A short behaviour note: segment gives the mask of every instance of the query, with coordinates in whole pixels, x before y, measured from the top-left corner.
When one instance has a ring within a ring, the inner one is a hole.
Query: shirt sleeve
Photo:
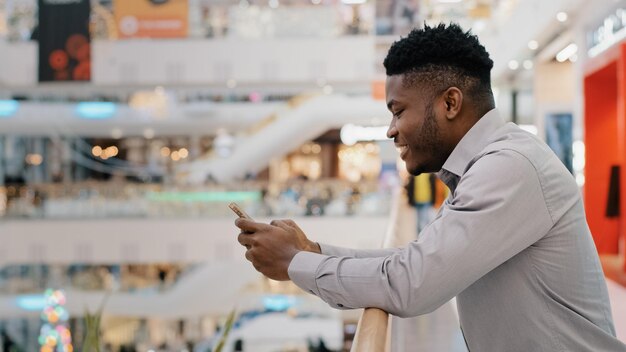
[[[482,157],[464,174],[449,202],[445,204],[440,216],[424,229],[419,238],[401,250],[393,251],[385,257],[358,258],[345,255],[351,252],[339,250],[333,255],[320,254],[303,252],[296,254],[289,267],[289,275],[293,282],[305,290],[318,296],[331,306],[339,309],[377,307],[397,316],[406,317],[429,313],[462,291],[481,277],[543,237],[553,225],[536,170],[524,156],[512,150],[502,150]]]
[[[322,253],[329,256],[346,257],[362,258],[379,257],[386,257],[395,253],[401,250],[400,248],[371,249],[363,250],[359,249],[355,249],[333,246],[325,244],[319,243],[320,248]]]

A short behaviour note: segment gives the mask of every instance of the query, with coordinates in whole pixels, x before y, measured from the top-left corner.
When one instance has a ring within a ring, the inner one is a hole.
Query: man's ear
[[[448,120],[452,120],[460,113],[463,102],[463,93],[459,88],[455,87],[450,87],[443,93],[442,97],[445,109],[445,115]]]

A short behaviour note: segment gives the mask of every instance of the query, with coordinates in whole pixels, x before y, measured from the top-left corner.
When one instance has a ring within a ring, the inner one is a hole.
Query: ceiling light
[[[539,45],[538,46],[538,42],[536,40],[532,40],[528,42],[528,48],[531,50],[537,50]]]
[[[568,45],[558,53],[556,55],[556,60],[559,62],[563,62],[567,60],[573,55],[577,53],[577,49],[578,49],[577,45],[573,43],[571,43]]]
[[[31,311],[39,311],[43,310],[46,306],[48,301],[46,297],[42,294],[31,294],[27,295],[22,295],[18,296],[16,300],[17,302],[17,306],[24,310]]]
[[[279,7],[279,1],[277,0],[269,0],[269,6],[274,9]]]
[[[107,148],[106,147],[106,151],[109,156],[117,156],[119,151],[117,147],[115,146],[111,146]]]
[[[524,59],[523,64],[524,69],[528,70],[532,69],[534,65],[532,60],[525,60]]]
[[[115,115],[116,109],[116,105],[111,102],[79,102],[76,107],[76,112],[79,117],[87,119],[104,119],[109,118]]]
[[[31,154],[28,154],[25,159],[28,164],[36,166],[40,165],[43,161],[43,159],[42,155],[35,153]]]
[[[100,146],[97,145],[92,148],[92,154],[97,157],[99,157],[102,153],[103,150],[102,149]]]
[[[365,0],[342,0],[342,3],[345,4],[351,5],[352,4],[363,4],[367,1]]]
[[[349,145],[353,145],[360,141],[388,140],[387,134],[388,126],[380,126],[370,127],[358,126],[351,124],[347,124],[342,127],[340,131],[340,138],[343,144]]]
[[[15,100],[0,100],[0,117],[8,117],[12,115],[17,111],[19,106],[19,102]]]
[[[513,70],[517,70],[519,67],[519,62],[516,60],[510,60],[508,64],[509,69]]]
[[[565,12],[560,12],[558,13],[557,13],[556,17],[559,22],[563,22],[567,21],[568,17],[567,13]]]
[[[472,26],[472,32],[477,33],[478,33],[482,32],[485,28],[487,24],[486,25],[486,21],[482,20],[476,20]]]

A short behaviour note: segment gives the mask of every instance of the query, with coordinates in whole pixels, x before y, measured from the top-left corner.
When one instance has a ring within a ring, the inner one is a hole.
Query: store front
[[[626,180],[626,153],[626,44],[621,43],[589,59],[585,66],[584,79],[584,120],[586,157],[584,195],[587,218],[598,252],[605,255],[618,255],[620,251],[620,242],[626,241],[626,226],[621,215],[626,205],[626,187],[622,186]],[[622,263],[624,272],[626,265]]]

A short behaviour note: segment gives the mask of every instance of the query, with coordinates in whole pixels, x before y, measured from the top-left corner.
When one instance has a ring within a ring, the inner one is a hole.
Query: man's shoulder
[[[481,158],[497,158],[499,167],[505,170],[510,170],[510,176],[525,169],[527,175],[536,175],[545,201],[554,219],[558,219],[562,214],[562,205],[572,203],[580,200],[580,194],[574,177],[547,144],[534,135],[527,132],[512,124],[507,124],[501,129],[479,154],[475,157],[474,162],[478,162]],[[508,182],[519,182],[513,178]]]
[[[507,124],[494,133],[489,141],[486,145],[473,159],[468,168],[483,158],[497,158],[499,167],[507,169],[524,168],[531,168],[540,180],[542,187],[550,186],[560,189],[564,187],[573,189],[571,191],[577,190],[574,178],[561,161],[545,142],[542,141],[536,136],[522,130],[517,126],[513,124]],[[555,180],[558,184],[553,184]]]
[[[477,159],[487,155],[499,152],[504,153],[516,153],[528,160],[535,169],[540,170],[542,166],[550,163],[559,162],[558,158],[544,142],[534,135],[521,129],[515,124],[510,123],[503,126],[492,135],[488,143],[476,157]]]

